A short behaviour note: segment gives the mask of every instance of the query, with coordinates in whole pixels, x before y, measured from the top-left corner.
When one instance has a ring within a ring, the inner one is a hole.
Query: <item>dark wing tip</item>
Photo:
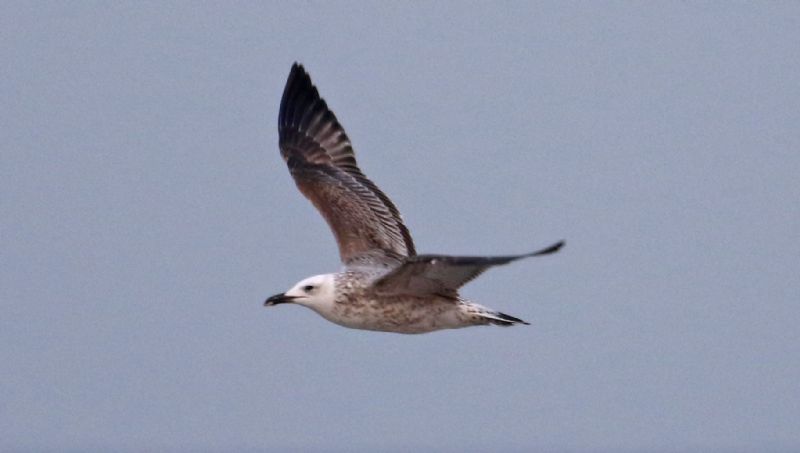
[[[565,244],[565,240],[562,240],[546,248],[533,252],[526,256],[538,256],[550,254],[558,252]]]
[[[286,83],[281,101],[279,113],[279,130],[285,126],[289,126],[297,119],[296,116],[320,98],[318,91],[312,82],[310,76],[301,64],[295,62],[292,66]]]
[[[293,63],[282,96],[278,118],[279,144],[284,159],[288,161],[293,154],[305,161],[320,164],[331,164],[346,171],[358,169],[348,136],[334,114],[328,107],[303,66],[298,63]]]
[[[295,83],[312,86],[313,87],[310,76],[301,63],[294,62],[290,70],[290,73],[287,79],[287,87]]]

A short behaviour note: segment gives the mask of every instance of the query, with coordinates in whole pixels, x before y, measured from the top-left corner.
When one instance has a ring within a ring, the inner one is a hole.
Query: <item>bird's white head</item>
[[[296,303],[317,310],[324,310],[333,305],[335,298],[335,274],[323,274],[306,278],[296,284],[290,289],[284,293],[273,296],[266,300],[265,306],[276,305],[282,303]]]

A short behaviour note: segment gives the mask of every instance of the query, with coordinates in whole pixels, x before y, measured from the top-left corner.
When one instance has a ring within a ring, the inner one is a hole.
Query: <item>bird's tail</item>
[[[480,314],[481,317],[486,320],[489,324],[501,326],[506,327],[511,326],[516,324],[520,324],[529,325],[529,323],[525,321],[515,317],[499,312],[488,311]]]
[[[470,301],[461,300],[460,308],[472,321],[472,325],[484,325],[488,324],[501,326],[505,327],[520,324],[529,325],[529,323],[523,320],[489,308]]]

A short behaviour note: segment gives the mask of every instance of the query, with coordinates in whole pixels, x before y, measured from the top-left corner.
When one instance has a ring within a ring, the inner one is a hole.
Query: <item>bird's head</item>
[[[335,297],[335,281],[334,274],[323,274],[309,277],[299,282],[286,292],[269,297],[263,305],[270,306],[285,303],[296,303],[311,308],[319,309],[333,304]]]

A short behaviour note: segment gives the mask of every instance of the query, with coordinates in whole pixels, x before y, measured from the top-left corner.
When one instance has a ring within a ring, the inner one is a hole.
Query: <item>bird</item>
[[[546,248],[525,254],[501,256],[454,256],[431,254],[417,254],[411,235],[394,203],[359,169],[350,139],[335,115],[328,107],[304,67],[296,61],[292,66],[283,92],[278,119],[279,144],[280,152],[298,189],[316,208],[328,224],[337,242],[342,267],[341,271],[304,278],[286,291],[267,298],[263,305],[294,304],[310,308],[327,320],[348,328],[405,334],[418,334],[441,330],[483,325],[508,326],[530,323],[460,297],[459,289],[491,267],[506,264],[525,258],[556,253],[564,244],[563,239]]]

